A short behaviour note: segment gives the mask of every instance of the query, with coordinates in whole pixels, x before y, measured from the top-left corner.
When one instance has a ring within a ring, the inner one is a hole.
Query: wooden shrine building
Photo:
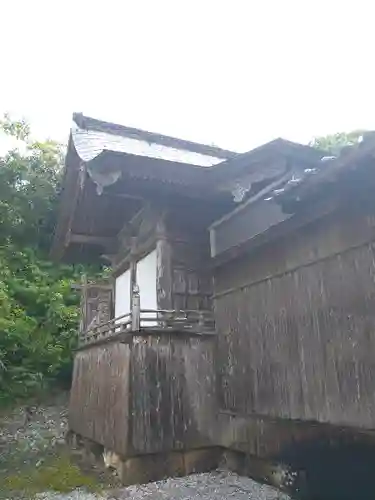
[[[85,261],[100,258],[110,264],[112,276],[105,284],[83,283],[80,343],[75,355],[69,422],[72,431],[121,457],[121,476],[126,483],[214,468],[224,450],[230,467],[243,471],[246,462],[250,474],[271,481],[276,467],[265,472],[265,462],[302,470],[312,485],[317,469],[316,453],[328,458],[332,441],[344,459],[346,447],[372,445],[375,422],[375,250],[375,141],[371,133],[358,145],[345,149],[338,158],[312,148],[279,139],[242,154],[104,122],[76,114],[74,118],[68,148],[60,211],[52,252],[54,258]]]

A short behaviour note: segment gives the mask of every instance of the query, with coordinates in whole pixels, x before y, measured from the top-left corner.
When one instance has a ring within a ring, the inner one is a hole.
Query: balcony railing
[[[92,326],[88,330],[81,333],[79,340],[80,347],[113,338],[119,337],[128,337],[133,335],[149,333],[174,332],[190,333],[196,335],[202,335],[213,334],[215,329],[213,315],[212,311],[198,310],[163,310],[139,309],[135,303],[130,313],[114,318],[107,322]]]

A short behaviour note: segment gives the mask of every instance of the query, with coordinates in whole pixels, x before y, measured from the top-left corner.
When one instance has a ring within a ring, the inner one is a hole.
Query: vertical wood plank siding
[[[208,310],[212,309],[212,274],[207,264],[209,260],[208,252],[209,248],[208,235],[206,239],[199,238],[195,239],[193,235],[189,235],[189,241],[171,241],[172,255],[171,253],[172,276],[172,308],[178,310],[186,309],[197,310]]]
[[[130,350],[129,346],[118,342],[77,352],[74,361],[74,368],[69,411],[69,425],[72,430],[81,435],[103,445],[107,448],[126,455],[128,448],[129,414],[129,380]]]
[[[131,447],[134,454],[153,453],[172,450],[198,448],[212,444],[217,411],[216,400],[216,379],[214,345],[214,339],[206,338],[192,338],[176,335],[136,337],[132,349],[131,378],[132,433],[131,438]]]
[[[208,265],[210,260],[210,244],[208,232],[197,214],[193,224],[191,218],[192,216],[187,209],[181,213],[181,211],[170,213],[166,223],[166,227],[167,231],[166,235],[171,249],[170,257],[172,292],[172,308],[177,310],[186,309],[198,310],[199,309],[208,310],[212,309],[212,302],[211,298],[213,290],[212,285],[212,272]]]
[[[215,304],[217,329],[219,333],[219,359],[221,387],[221,403],[223,408],[238,413],[316,421],[370,428],[375,426],[375,273],[375,212],[351,207],[351,211],[338,212],[244,258],[232,261],[217,271],[215,278],[216,294]]]
[[[134,337],[132,345],[126,345],[116,342],[80,351],[75,356],[69,420],[70,428],[77,433],[125,456],[204,447],[213,443],[217,411],[217,384],[215,360],[215,337],[189,337],[182,333]]]

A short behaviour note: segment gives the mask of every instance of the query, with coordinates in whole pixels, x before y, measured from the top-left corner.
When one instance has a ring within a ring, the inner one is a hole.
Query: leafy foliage
[[[28,125],[23,122],[15,122],[6,117],[0,123],[3,133],[20,141],[19,146],[0,158],[0,405],[17,398],[28,396],[56,381],[63,382],[69,380],[71,367],[71,353],[76,341],[78,318],[78,295],[72,291],[71,284],[78,281],[84,268],[54,264],[48,261],[48,251],[55,221],[61,171],[62,150],[60,146],[52,141],[38,142],[32,140]]]
[[[361,130],[357,130],[349,133],[343,132],[338,133],[325,136],[318,137],[312,140],[310,144],[312,146],[335,155],[339,154],[340,151],[343,147],[355,145],[359,142],[361,137],[365,131]]]

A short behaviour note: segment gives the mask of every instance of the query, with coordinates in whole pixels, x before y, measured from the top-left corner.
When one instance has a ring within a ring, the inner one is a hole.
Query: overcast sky
[[[2,0],[0,4],[0,114],[7,111],[28,119],[39,137],[47,136],[66,142],[73,111],[80,111],[90,116],[148,130],[243,151],[279,136],[295,141],[306,142],[315,135],[359,128],[375,129],[375,8],[370,1],[300,0],[229,0],[148,0],[95,1],[74,0]]]

